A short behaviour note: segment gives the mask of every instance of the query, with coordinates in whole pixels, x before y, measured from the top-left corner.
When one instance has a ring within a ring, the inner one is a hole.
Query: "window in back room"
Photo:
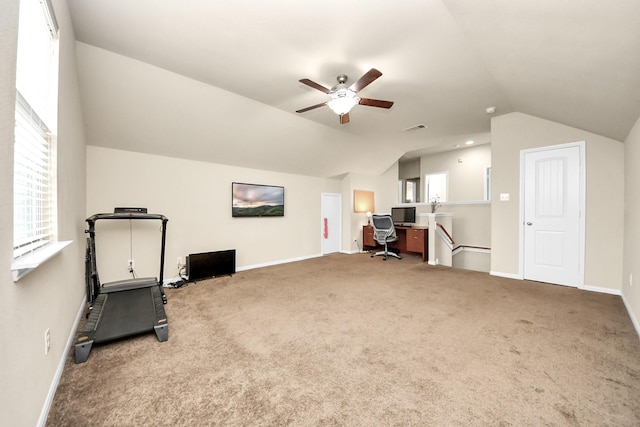
[[[439,173],[426,174],[424,182],[425,188],[425,199],[428,203],[437,198],[441,202],[448,202],[448,172],[437,172]]]

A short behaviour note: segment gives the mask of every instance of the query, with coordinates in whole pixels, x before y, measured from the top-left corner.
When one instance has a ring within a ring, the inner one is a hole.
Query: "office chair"
[[[372,219],[374,231],[374,240],[381,245],[384,245],[384,251],[380,251],[372,254],[371,257],[382,255],[384,260],[386,260],[388,255],[401,259],[402,257],[398,254],[388,251],[388,243],[397,242],[398,238],[395,234],[395,229],[391,215],[373,215]]]

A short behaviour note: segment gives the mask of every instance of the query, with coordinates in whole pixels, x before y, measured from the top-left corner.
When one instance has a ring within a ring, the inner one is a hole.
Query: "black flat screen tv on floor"
[[[232,182],[232,217],[280,217],[284,216],[284,187],[278,186]]]
[[[189,281],[201,280],[213,277],[236,274],[236,252],[234,248],[230,250],[226,250],[202,253],[197,253],[191,254],[186,257],[186,273]]]

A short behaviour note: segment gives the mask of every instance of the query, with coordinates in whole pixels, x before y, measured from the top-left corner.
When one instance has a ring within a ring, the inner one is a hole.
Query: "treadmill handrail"
[[[160,220],[164,222],[169,221],[164,215],[158,214],[151,214],[132,212],[125,212],[123,213],[101,213],[95,214],[91,216],[86,219],[87,222],[94,222],[100,219],[153,219]]]
[[[100,219],[133,220],[161,220],[162,224],[161,248],[160,259],[160,267],[158,284],[163,301],[166,305],[166,298],[163,287],[164,279],[164,268],[166,240],[166,230],[168,218],[161,214],[153,214],[134,212],[121,212],[119,213],[101,213],[95,214],[87,218],[86,221],[89,225],[89,229],[85,231],[89,236],[91,248],[93,252],[92,267],[93,284],[95,289],[94,293],[97,295],[100,291],[101,286],[98,277],[96,261],[95,244],[95,227],[96,221]]]

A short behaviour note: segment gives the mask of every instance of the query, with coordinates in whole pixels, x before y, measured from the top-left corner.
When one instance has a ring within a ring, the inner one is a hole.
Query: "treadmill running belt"
[[[107,299],[97,328],[95,332],[95,342],[97,343],[124,337],[150,331],[154,329],[156,319],[153,295],[150,288],[140,288],[142,289],[131,290],[107,294]]]

